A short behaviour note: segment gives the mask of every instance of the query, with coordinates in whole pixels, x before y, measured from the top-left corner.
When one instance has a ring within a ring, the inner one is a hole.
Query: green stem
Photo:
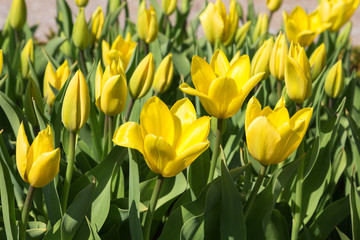
[[[113,146],[112,142],[113,132],[113,118],[110,116],[106,116],[106,117],[108,121],[108,153],[112,150]]]
[[[26,231],[28,220],[29,212],[31,208],[32,201],[35,189],[34,187],[30,185],[28,191],[28,192],[22,212],[21,220],[20,224],[19,237],[20,240],[25,240],[26,238]]]
[[[157,179],[155,187],[152,194],[148,210],[146,216],[144,227],[143,234],[145,240],[149,240],[150,238],[150,233],[152,221],[156,206],[159,196],[162,184],[163,184],[164,177],[160,174],[159,174]]]
[[[129,103],[127,109],[126,113],[124,117],[124,122],[127,122],[128,121],[133,107],[135,100],[136,99],[131,98]]]
[[[79,51],[80,57],[80,63],[83,70],[84,76],[86,77],[88,73],[86,65],[86,62],[84,52],[85,51],[81,50]]]
[[[215,144],[214,149],[211,160],[210,170],[207,183],[210,183],[213,179],[215,171],[217,160],[219,152],[219,147],[221,143],[222,126],[223,120],[224,119],[217,119],[217,126]]]
[[[147,56],[149,52],[149,47],[148,43],[147,43],[144,41],[143,40],[144,46],[144,50],[145,56]]]
[[[334,99],[330,97],[329,96],[328,103],[328,107],[331,109],[333,109],[334,103]]]
[[[246,202],[244,215],[245,219],[245,221],[249,213],[256,196],[264,178],[267,167],[268,166],[265,166],[261,165],[260,172],[257,179],[254,187],[250,194],[250,195],[247,201]]]
[[[63,187],[62,198],[61,200],[62,212],[65,213],[67,208],[67,204],[69,192],[74,166],[75,149],[76,145],[76,138],[77,134],[73,132],[71,132],[69,138],[69,142],[68,159],[68,163],[66,173],[65,181]]]
[[[278,81],[277,82],[277,95],[278,99],[280,99],[282,94],[282,82]]]
[[[270,12],[268,20],[268,25],[270,29],[270,23],[273,16],[273,13],[275,12],[271,11]]]

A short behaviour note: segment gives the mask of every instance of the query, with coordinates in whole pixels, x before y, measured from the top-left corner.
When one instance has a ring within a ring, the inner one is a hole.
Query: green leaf
[[[61,211],[61,207],[59,197],[55,187],[55,183],[54,180],[42,188],[47,211],[50,222],[51,225],[54,226],[62,216]]]
[[[359,239],[360,237],[360,198],[359,193],[356,188],[354,180],[353,181],[351,184],[350,197],[351,221],[352,225],[352,229],[353,239]]]
[[[20,120],[23,120],[23,116],[18,106],[12,102],[12,100],[1,91],[0,92],[0,105],[2,108],[7,117],[8,120],[12,128],[14,135],[17,136],[18,131],[20,124]]]
[[[210,167],[209,163],[210,161],[209,150],[207,150],[202,154],[189,166],[188,179],[189,185],[193,193],[198,197],[206,185]]]
[[[269,222],[267,226],[265,235],[267,240],[268,239],[285,240],[290,240],[289,234],[289,230],[288,225],[284,217],[279,210],[275,209],[274,209],[271,215]]]
[[[70,37],[72,33],[72,27],[73,27],[71,10],[65,0],[57,0],[57,4],[58,14],[57,21],[60,25],[63,32],[65,33],[66,37],[70,38]]]
[[[33,239],[39,238],[45,234],[47,230],[47,227],[45,223],[38,221],[30,221],[32,222],[28,222],[29,227],[26,231],[27,235],[31,237]]]
[[[118,18],[119,14],[126,4],[126,2],[123,2],[117,9],[107,14],[103,27],[100,39],[99,43],[100,41],[101,43],[101,39],[104,39],[109,30],[109,29],[115,22]]]
[[[175,52],[173,54],[173,60],[174,66],[179,75],[183,75],[184,79],[186,79],[190,74],[191,70],[191,66],[190,62],[187,57],[183,54]]]

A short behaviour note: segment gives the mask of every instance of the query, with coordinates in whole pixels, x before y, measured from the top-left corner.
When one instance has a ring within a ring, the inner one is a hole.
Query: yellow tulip
[[[99,5],[93,14],[92,17],[91,37],[90,42],[91,40],[91,43],[92,45],[95,41],[98,42],[101,36],[102,30],[104,23],[104,15],[101,7]]]
[[[280,33],[277,38],[275,42],[275,44],[271,54],[270,63],[270,71],[273,76],[278,80],[280,81],[284,80],[285,64],[286,57],[288,53],[288,45],[285,36],[285,34],[281,33]]]
[[[150,53],[142,60],[134,71],[130,79],[129,84],[129,88],[130,94],[133,99],[138,99],[144,96],[150,89],[153,83],[155,68],[155,66],[152,53]]]
[[[70,72],[67,60],[64,61],[64,62],[55,72],[50,62],[47,65],[45,71],[44,77],[43,92],[44,98],[45,98],[48,105],[52,107],[55,97],[51,88],[49,85],[50,85],[55,88],[55,89],[60,90],[65,83],[68,78],[70,74]]]
[[[313,42],[317,35],[326,30],[330,25],[322,23],[319,11],[317,10],[308,15],[301,7],[298,6],[292,10],[289,16],[284,10],[283,15],[285,25],[286,33],[288,40],[299,44],[304,47],[309,46]]]
[[[266,1],[267,7],[271,12],[274,12],[279,9],[282,3],[282,0],[268,0]]]
[[[170,53],[163,59],[158,68],[156,72],[154,77],[154,81],[152,86],[155,92],[160,93],[160,94],[166,91],[170,86],[172,82],[173,78],[174,69],[172,57],[172,54]]]
[[[60,148],[54,149],[53,132],[48,124],[45,130],[40,131],[30,146],[26,135],[23,123],[21,123],[18,132],[16,144],[16,164],[20,175],[24,181],[29,183],[31,186],[40,188],[45,186],[49,183],[55,178],[59,171],[60,156],[61,154]]]
[[[340,59],[337,63],[332,66],[327,75],[325,81],[325,92],[328,96],[332,98],[336,98],[341,94],[344,89],[344,75],[342,67],[342,62]]]
[[[76,5],[80,8],[80,7],[84,7],[88,4],[88,0],[75,0]]]
[[[231,0],[229,10],[230,8],[229,15],[226,14],[226,10],[225,6],[221,0],[217,0],[215,4],[209,3],[204,11],[199,17],[202,26],[204,30],[205,36],[210,43],[214,45],[217,39],[221,40],[226,46],[232,43],[238,25],[238,21],[239,17],[236,8],[236,4],[235,0]]]
[[[137,27],[137,31],[139,38],[143,40],[147,43],[149,43],[153,41],[157,38],[158,32],[158,28],[157,17],[156,13],[154,9],[150,4],[150,9],[146,9],[146,4],[144,0],[143,0],[140,5],[138,10]]]
[[[251,62],[251,70],[252,76],[262,72],[265,72],[264,79],[267,78],[270,72],[269,67],[269,63],[273,48],[274,44],[273,38],[272,37],[262,44],[262,45],[256,52]]]
[[[113,138],[113,142],[118,145],[135,149],[142,153],[147,164],[152,171],[165,177],[171,177],[176,175],[185,169],[199,156],[209,147],[209,142],[207,139],[210,128],[210,117],[207,116],[196,119],[196,112],[194,107],[188,99],[182,99],[176,102],[170,110],[158,97],[151,97],[145,104],[140,115],[140,124],[133,122],[128,122],[120,126],[116,131]]]
[[[264,73],[259,73],[252,77],[249,57],[245,55],[242,56],[231,65],[225,55],[221,50],[217,50],[212,57],[210,65],[203,59],[198,56],[193,57],[191,65],[191,74],[193,83],[196,89],[191,88],[188,84],[185,83],[181,84],[180,89],[187,94],[198,96],[207,113],[219,119],[225,119],[232,116],[238,112],[247,96],[253,88],[263,77]]]
[[[163,10],[166,15],[170,15],[174,12],[176,8],[177,2],[176,0],[162,0],[162,5],[161,5]]]
[[[269,19],[267,13],[262,13],[264,14],[259,14],[257,20],[253,33],[252,37],[252,41],[254,42],[260,37],[264,35],[268,31],[268,27]]]
[[[304,108],[297,112],[290,118],[288,111],[285,106],[285,101],[282,96],[273,110],[268,107],[261,109],[261,105],[255,97],[252,97],[249,101],[246,111],[245,122],[245,130],[248,149],[253,158],[260,162],[263,166],[280,163],[290,156],[297,148],[300,144],[305,134],[312,116],[313,110],[312,108]]]
[[[62,121],[65,127],[71,132],[76,133],[86,122],[89,116],[90,108],[90,100],[88,87],[84,76],[80,70],[78,70],[70,81],[65,94],[63,102],[62,111]]]
[[[312,82],[311,77],[310,64],[308,59],[306,55],[305,49],[298,44],[294,45],[292,42],[291,44],[288,55],[285,62],[285,82],[287,93],[290,99],[297,103],[301,103],[312,95]]]
[[[3,53],[1,48],[0,50],[0,74],[1,76],[3,65]]]
[[[32,63],[34,62],[34,51],[33,40],[31,39],[29,39],[22,51],[21,54],[21,69],[22,77],[26,79],[29,74],[29,58]]]
[[[90,40],[89,32],[85,17],[84,9],[82,7],[79,9],[79,13],[76,19],[73,29],[72,34],[72,38],[75,45],[77,47],[81,50],[84,50],[89,44],[89,38]]]
[[[13,0],[12,3],[10,11],[10,23],[11,27],[17,30],[21,30],[25,23],[26,22],[27,12],[25,0]]]
[[[309,60],[311,68],[311,75],[312,81],[315,81],[324,68],[326,63],[326,52],[325,45],[323,42],[319,47],[318,46],[312,54]]]
[[[243,43],[244,43],[248,32],[251,24],[251,21],[248,21],[241,27],[236,31],[235,38],[236,48],[238,49],[242,47]]]
[[[358,0],[321,0],[320,2],[319,9],[321,16],[322,21],[330,24],[330,31],[336,32],[340,30],[340,29],[351,17],[354,13],[358,6],[360,1]]]

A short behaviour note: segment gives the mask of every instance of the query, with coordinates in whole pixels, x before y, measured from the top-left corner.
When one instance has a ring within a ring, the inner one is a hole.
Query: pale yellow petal
[[[127,94],[127,86],[126,81],[123,75],[117,75],[107,80],[102,91],[101,96],[101,108],[104,113],[108,116],[114,116],[121,113],[124,109],[126,104]]]
[[[221,76],[225,76],[230,66],[229,62],[225,54],[219,49],[214,53],[214,54],[211,59],[210,65],[217,77]]]
[[[16,145],[16,164],[18,171],[20,175],[23,179],[24,181],[28,182],[28,179],[26,174],[27,162],[27,155],[30,148],[24,127],[23,122],[20,125],[17,136]]]
[[[191,68],[191,72],[192,80],[196,89],[200,92],[204,93],[207,96],[208,92],[210,86],[212,82],[216,77],[216,76],[214,72],[208,63],[203,59],[198,56],[194,56],[192,59]]]
[[[144,156],[144,144],[143,137],[142,137],[140,125],[134,122],[129,122],[122,124],[115,132],[113,137],[113,141],[116,145],[135,149],[142,153]]]

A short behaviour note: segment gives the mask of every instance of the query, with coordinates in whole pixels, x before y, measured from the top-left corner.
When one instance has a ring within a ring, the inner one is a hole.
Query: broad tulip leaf
[[[275,208],[271,215],[270,219],[265,232],[266,239],[289,240],[290,240],[289,233],[289,229],[288,224],[280,211],[276,209]]]
[[[360,236],[360,195],[355,185],[355,182],[354,179],[351,185],[350,196],[350,207],[351,217],[352,229],[353,239],[358,239]]]
[[[47,185],[42,188],[44,196],[44,198],[50,222],[50,223],[53,227],[62,216],[61,211],[61,207],[59,197],[55,187],[55,182],[53,181]]]
[[[18,130],[20,125],[20,121],[23,120],[23,116],[21,111],[17,105],[6,95],[1,91],[0,92],[0,105],[4,112],[12,128],[14,135],[17,136]]]

